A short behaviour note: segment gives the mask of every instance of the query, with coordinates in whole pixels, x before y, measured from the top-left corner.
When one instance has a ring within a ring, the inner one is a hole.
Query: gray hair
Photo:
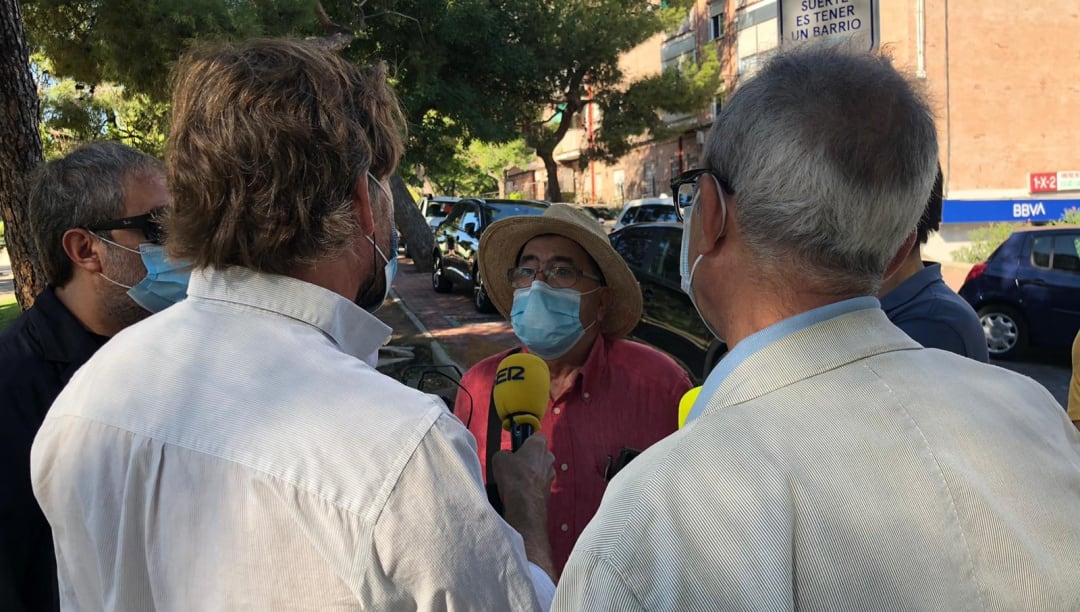
[[[164,167],[161,161],[126,145],[112,142],[97,142],[84,145],[62,158],[44,164],[36,171],[31,184],[28,205],[30,231],[48,283],[54,286],[63,286],[72,278],[73,265],[62,248],[62,238],[66,230],[89,226],[122,217],[125,209],[123,183],[127,176],[155,173],[164,174]]]
[[[703,162],[726,178],[737,197],[736,214],[740,233],[758,262],[771,270],[796,269],[821,289],[836,293],[869,295],[875,293],[888,264],[917,225],[936,173],[938,149],[932,111],[915,85],[896,70],[888,58],[834,46],[808,45],[777,54],[757,76],[736,89],[712,127]]]

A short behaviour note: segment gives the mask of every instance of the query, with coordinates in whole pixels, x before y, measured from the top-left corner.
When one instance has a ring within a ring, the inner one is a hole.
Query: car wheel
[[[481,313],[493,313],[495,309],[487,293],[482,281],[479,270],[474,270],[474,306],[477,311]]]
[[[442,263],[442,259],[437,253],[433,257],[432,285],[435,292],[440,293],[448,293],[452,291],[453,285],[452,281],[446,277]]]
[[[992,304],[983,307],[978,310],[978,315],[984,331],[990,356],[997,359],[1014,359],[1023,355],[1027,348],[1028,342],[1028,332],[1026,322],[1020,313],[1008,306]]]

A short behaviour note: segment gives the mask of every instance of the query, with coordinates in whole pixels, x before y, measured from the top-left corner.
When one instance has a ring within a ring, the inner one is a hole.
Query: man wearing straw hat
[[[576,539],[597,509],[608,480],[636,454],[675,430],[678,400],[692,386],[687,375],[671,358],[652,348],[623,338],[640,320],[643,299],[636,279],[594,219],[573,206],[554,204],[541,216],[510,217],[493,224],[481,238],[480,268],[493,304],[511,323],[524,348],[503,351],[478,363],[464,375],[454,410],[476,437],[480,461],[490,482],[486,459],[500,447],[509,449],[509,434],[490,427],[491,393],[498,363],[512,351],[523,350],[545,359],[551,373],[550,404],[540,426],[555,457],[555,476],[548,508],[548,531],[556,570],[560,572]]]

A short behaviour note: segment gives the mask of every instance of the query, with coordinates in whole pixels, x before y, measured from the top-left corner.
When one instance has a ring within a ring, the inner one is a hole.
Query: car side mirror
[[[476,227],[476,223],[474,222],[470,222],[465,224],[464,228],[465,232],[471,234],[475,233]]]

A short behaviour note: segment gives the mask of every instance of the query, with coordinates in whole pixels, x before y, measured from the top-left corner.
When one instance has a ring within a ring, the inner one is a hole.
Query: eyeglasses
[[[555,265],[542,270],[533,267],[521,266],[510,268],[507,272],[507,278],[513,288],[525,288],[530,286],[538,274],[542,274],[547,284],[553,288],[569,288],[575,285],[581,276],[603,284],[602,279],[589,273],[582,271],[575,267],[564,265]]]
[[[693,205],[697,203],[700,193],[699,187],[701,178],[707,175],[713,177],[724,191],[729,194],[734,192],[727,180],[722,177],[714,170],[707,168],[701,168],[682,173],[671,181],[671,188],[675,198],[676,215],[679,221],[684,221],[683,209]]]
[[[109,220],[101,223],[85,227],[92,232],[98,232],[111,230],[128,229],[140,230],[149,242],[156,244],[162,244],[164,233],[160,223],[162,211],[151,211],[153,212],[135,216]]]

